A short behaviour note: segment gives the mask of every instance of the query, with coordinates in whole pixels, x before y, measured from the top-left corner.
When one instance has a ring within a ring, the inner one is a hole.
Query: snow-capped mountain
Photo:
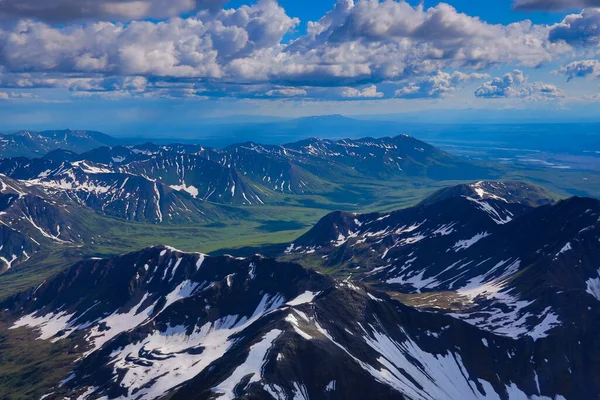
[[[216,207],[203,201],[181,187],[172,186],[142,174],[127,173],[110,165],[100,164],[85,160],[69,161],[56,161],[52,153],[46,158],[30,160],[24,158],[0,160],[0,171],[18,180],[20,184],[66,202],[73,202],[94,210],[100,214],[132,221],[159,223],[163,222],[176,223],[202,222],[219,217],[224,212]]]
[[[40,157],[52,151],[60,149],[81,153],[99,147],[116,145],[118,140],[109,136],[99,132],[76,130],[59,130],[57,131],[45,131],[41,132],[27,131],[22,131],[12,134],[0,134],[0,158],[19,157]]]
[[[208,203],[242,206],[255,206],[286,203],[288,195],[308,195],[315,194],[340,198],[340,192],[346,193],[356,179],[401,179],[417,175],[425,179],[468,179],[473,176],[484,177],[495,173],[492,169],[475,165],[450,155],[407,135],[391,138],[331,141],[318,139],[312,139],[283,146],[271,146],[248,143],[231,146],[223,150],[207,148],[197,145],[175,145],[161,146],[150,144],[129,147],[125,146],[101,147],[79,155],[69,151],[57,150],[37,159],[17,158],[0,160],[0,173],[55,194],[60,193],[105,215],[129,220],[155,222],[196,222],[205,220],[208,212],[221,213]]]
[[[155,247],[111,259],[82,261],[36,288],[9,298],[0,304],[0,321],[7,335],[27,336],[49,343],[45,351],[51,355],[55,348],[70,348],[69,362],[58,369],[63,372],[52,382],[42,374],[28,374],[28,366],[21,366],[27,383],[47,382],[31,396],[53,399],[72,398],[101,399],[361,399],[365,398],[423,400],[492,399],[569,400],[595,398],[600,388],[595,376],[600,363],[594,355],[599,351],[592,326],[575,331],[550,330],[547,336],[517,338],[480,329],[455,317],[411,308],[384,294],[349,280],[335,280],[295,264],[278,262],[257,256],[245,259],[183,253],[167,247]],[[591,322],[598,320],[600,305],[590,303],[585,317]]]
[[[49,195],[45,191],[27,185],[0,174],[0,231],[2,238],[0,245],[0,274],[29,259],[40,250],[49,246],[60,245],[78,246],[94,235],[90,230],[85,221],[85,211],[70,202],[63,202]]]
[[[388,292],[415,306],[451,314],[478,327],[508,337],[541,339],[556,330],[579,330],[586,324],[588,307],[597,306],[600,257],[600,200],[573,198],[553,204],[544,198],[541,189],[514,182],[501,183],[479,182],[471,185],[447,189],[434,195],[416,207],[385,214],[356,215],[345,213],[332,213],[286,249],[287,257],[322,266],[342,276],[351,276]]]
[[[264,196],[256,186],[236,169],[228,167],[222,163],[216,162],[197,154],[181,153],[174,151],[158,152],[153,158],[129,163],[119,168],[121,172],[134,175],[149,177],[175,190],[188,193],[194,198],[220,203],[249,204],[265,204],[260,196]]]

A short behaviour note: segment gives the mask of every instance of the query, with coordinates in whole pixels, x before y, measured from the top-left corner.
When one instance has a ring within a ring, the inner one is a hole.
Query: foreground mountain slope
[[[529,336],[535,339],[546,337],[552,329],[582,329],[590,323],[587,310],[597,301],[600,258],[600,202],[594,199],[572,198],[554,204],[540,196],[541,191],[534,187],[513,198],[508,195],[528,186],[513,182],[499,184],[478,182],[467,187],[461,186],[439,192],[416,207],[385,214],[354,215],[345,213],[335,213],[326,217],[310,231],[287,247],[285,259],[300,260],[341,276],[350,275],[420,307],[450,313],[455,317],[494,333],[517,338]],[[484,191],[496,187],[496,193]],[[549,204],[534,207],[545,202]]]
[[[485,399],[586,399],[600,390],[594,376],[600,365],[597,359],[585,356],[599,350],[589,334],[562,337],[558,331],[536,341],[528,337],[517,339],[496,335],[446,315],[415,310],[371,289],[346,281],[336,281],[294,264],[282,263],[259,257],[244,259],[187,254],[166,247],[154,247],[108,260],[92,260],[80,263],[35,288],[0,303],[2,332],[9,339],[18,334],[25,338],[33,332],[41,341],[48,342],[50,352],[68,344],[73,351],[72,364],[61,367],[65,374],[52,385],[26,368],[11,374],[26,374],[30,387],[38,388],[30,396],[95,398],[176,399],[250,398],[265,399],[351,399],[365,398],[426,400]],[[563,352],[579,342],[589,350],[584,353]],[[598,318],[598,306],[593,306],[588,315]],[[5,376],[0,382],[12,382],[11,375]]]
[[[378,280],[395,278],[402,285],[402,277],[406,277],[406,285],[414,290],[426,288],[450,289],[469,280],[470,275],[477,272],[472,264],[467,273],[456,276],[455,272],[461,270],[461,265],[447,266],[465,258],[476,244],[506,239],[504,234],[493,235],[495,231],[501,230],[513,222],[533,211],[537,204],[553,204],[553,199],[544,196],[544,189],[518,182],[477,182],[472,184],[442,189],[416,206],[388,213],[359,214],[336,212],[324,217],[315,227],[292,243],[286,251],[290,255],[309,256],[314,259],[320,259],[323,265],[344,267],[345,271],[361,274],[367,273]],[[494,194],[483,189],[493,185],[503,188],[504,192],[498,191]],[[411,283],[410,278],[417,271],[425,273]],[[523,195],[510,199],[511,193],[515,193],[518,188]],[[430,279],[436,272],[441,275],[434,282]],[[495,250],[487,248],[482,255]],[[410,264],[419,264],[413,269]],[[484,265],[481,270],[490,270]],[[426,267],[427,271],[417,269]]]

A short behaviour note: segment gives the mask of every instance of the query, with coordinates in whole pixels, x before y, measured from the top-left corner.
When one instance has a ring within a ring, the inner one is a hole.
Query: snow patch
[[[306,291],[294,299],[286,303],[286,305],[291,306],[298,306],[302,304],[311,303],[314,299],[317,296],[322,292],[316,292]]]
[[[487,232],[483,232],[476,235],[472,238],[471,239],[458,241],[452,248],[455,252],[456,252],[467,249],[484,238],[491,236],[491,234]]]
[[[249,376],[251,377],[245,381],[245,388],[251,384],[260,381],[263,376],[262,372],[267,362],[267,357],[275,341],[280,337],[283,331],[275,329],[266,334],[261,341],[251,346],[248,356],[242,365],[238,366],[232,374],[224,381],[220,383],[217,387],[213,388],[214,393],[221,394],[220,398],[228,400],[232,400],[237,397],[234,392],[235,387],[243,380]]]
[[[586,291],[595,298],[599,301],[600,301],[600,268],[598,271],[598,278],[592,278],[586,281],[587,288]]]
[[[170,187],[175,190],[177,191],[181,191],[185,192],[189,194],[194,198],[197,198],[199,194],[199,190],[195,187],[190,185],[188,187],[184,181],[181,185],[171,185]]]

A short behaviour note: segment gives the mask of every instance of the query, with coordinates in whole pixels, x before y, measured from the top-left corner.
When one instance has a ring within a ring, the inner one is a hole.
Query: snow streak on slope
[[[516,338],[529,336],[536,340],[548,336],[548,332],[553,328],[561,324],[556,314],[548,307],[540,313],[533,311],[534,301],[521,300],[509,293],[513,290],[506,283],[506,279],[518,271],[520,261],[507,260],[498,264],[495,268],[508,266],[502,277],[487,281],[485,276],[473,279],[469,285],[457,292],[460,296],[464,296],[470,302],[478,301],[483,305],[475,307],[473,311],[467,310],[460,313],[452,313],[453,316],[479,328],[501,335]]]
[[[464,365],[460,355],[450,350],[443,354],[432,354],[420,348],[403,328],[398,327],[399,333],[405,336],[404,341],[397,341],[379,327],[372,325],[364,326],[358,322],[355,326],[360,333],[352,333],[353,341],[364,343],[376,353],[376,364],[366,360],[364,351],[355,352],[356,343],[351,347],[336,338],[313,317],[309,318],[305,316],[302,324],[296,323],[296,329],[315,330],[322,336],[322,340],[328,341],[339,348],[364,370],[379,382],[390,387],[411,400],[500,400],[506,393],[498,393],[490,383],[481,379],[473,380]],[[510,383],[505,386],[510,399],[537,400],[553,400],[552,398],[543,396],[528,396],[514,384]],[[297,333],[307,341],[315,338]],[[334,390],[335,384],[330,384],[327,390]],[[554,400],[563,399],[560,395]]]
[[[128,388],[128,394],[123,398],[148,399],[154,399],[176,386],[196,376],[216,360],[223,356],[236,342],[233,337],[251,325],[264,315],[280,307],[284,301],[283,297],[265,295],[253,314],[250,318],[233,315],[223,317],[215,321],[196,328],[189,334],[189,328],[184,326],[169,327],[164,331],[155,331],[150,335],[135,344],[135,342],[111,354],[115,377],[121,369],[127,371],[121,382]],[[200,353],[193,349],[203,349]]]
[[[507,210],[501,208],[496,205],[492,205],[490,201],[475,199],[476,198],[467,197],[468,200],[476,204],[481,210],[486,212],[492,220],[498,224],[505,224],[510,222],[513,220],[513,216],[511,212]]]
[[[274,342],[283,332],[276,329],[267,333],[260,342],[250,347],[250,351],[247,358],[243,364],[239,366],[227,380],[221,383],[213,389],[215,393],[222,394],[221,399],[232,400],[237,397],[234,393],[234,388],[250,375],[250,379],[245,381],[245,388],[252,383],[260,381],[262,377],[262,369],[267,360],[266,358]]]
[[[586,291],[595,298],[600,301],[600,268],[598,271],[598,277],[587,280],[586,284],[587,286]]]

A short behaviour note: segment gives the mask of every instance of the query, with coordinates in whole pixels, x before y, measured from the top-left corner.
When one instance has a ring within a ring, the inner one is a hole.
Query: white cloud
[[[565,96],[565,92],[554,85],[539,82],[529,83],[527,77],[526,78],[521,70],[515,70],[500,77],[494,78],[493,80],[486,82],[475,91],[475,96],[482,98],[520,98],[528,100],[549,100],[561,98]]]
[[[233,59],[241,59],[263,49],[276,49],[285,34],[298,24],[299,20],[288,17],[283,9],[274,0],[263,0],[251,7],[243,6],[234,10],[223,10],[214,14],[202,12],[196,16],[185,19],[175,18],[161,22],[138,21],[125,24],[102,22],[81,26],[54,27],[41,22],[26,20],[20,21],[10,30],[0,30],[0,62],[7,71],[19,72],[24,71],[74,73],[92,73],[170,77],[189,77],[213,79],[228,79],[227,66]],[[267,63],[273,60],[262,60]]]
[[[495,78],[491,81],[485,83],[474,92],[477,97],[493,98],[506,97],[520,97],[521,93],[521,88],[520,86],[526,79],[522,71],[518,70],[507,73],[499,78]]]
[[[563,42],[575,46],[596,46],[600,45],[600,8],[583,9],[580,14],[572,14],[567,16],[559,23],[551,27],[549,34],[550,41],[555,42]]]
[[[548,27],[525,21],[504,26],[488,24],[478,19],[458,12],[450,5],[442,3],[432,8],[414,7],[403,1],[362,1],[340,0],[334,9],[320,20],[309,24],[308,34],[287,47],[285,63],[279,72],[281,76],[290,75],[289,79],[338,82],[398,80],[413,76],[431,73],[441,69],[460,69],[482,70],[492,65],[516,62],[525,66],[538,66],[567,50],[567,45],[548,42]]]
[[[53,22],[65,22],[81,20],[123,20],[128,21],[149,18],[163,19],[202,9],[218,10],[226,1],[224,0],[2,0],[0,8],[0,16],[9,19],[20,18],[35,19]]]
[[[521,11],[557,11],[574,10],[589,7],[600,7],[600,0],[514,0],[514,9]]]
[[[221,10],[222,0],[136,0],[132,1],[78,0],[61,0],[50,2],[39,0],[4,0],[3,12],[14,17],[16,22],[0,25],[0,88],[66,87],[74,92],[121,92],[136,96],[146,93],[179,96],[188,92],[198,96],[237,95],[244,97],[310,97],[319,93],[340,98],[385,98],[384,93],[377,91],[376,85],[392,82],[402,84],[395,95],[402,97],[445,97],[465,84],[460,75],[474,77],[492,66],[515,65],[537,67],[572,51],[571,41],[557,38],[559,30],[573,25],[568,18],[554,26],[538,25],[525,21],[507,25],[491,24],[459,12],[445,2],[428,9],[421,6],[414,7],[401,0],[339,0],[333,9],[316,22],[309,22],[307,33],[288,43],[285,39],[301,22],[289,16],[275,0],[259,0],[255,5]],[[17,17],[26,16],[52,21],[85,18],[59,9],[78,9],[89,2],[103,9],[94,16],[108,20],[135,19],[141,16],[165,17],[192,10],[191,16],[158,21],[108,22],[104,21],[56,25]],[[440,70],[463,70],[447,76]]]
[[[270,97],[293,97],[306,96],[307,92],[305,89],[289,87],[284,88],[278,88],[267,91],[266,95]]]
[[[477,73],[467,74],[457,71],[451,74],[443,71],[438,71],[437,73],[422,79],[408,83],[395,91],[395,97],[404,98],[440,98],[445,97],[455,92],[458,88],[462,87],[469,81],[489,78],[489,75]]]
[[[342,97],[347,98],[380,98],[385,97],[383,93],[377,91],[377,85],[371,85],[361,90],[356,88],[346,88],[342,93]]]
[[[537,66],[565,50],[565,46],[547,41],[548,28],[524,22],[507,25],[492,25],[458,12],[452,7],[443,3],[427,10],[411,6],[403,1],[359,1],[341,0],[334,9],[319,21],[309,24],[309,33],[287,45],[282,43],[283,36],[299,24],[299,20],[289,17],[274,0],[261,0],[256,5],[210,13],[205,11],[185,19],[176,18],[160,22],[143,21],[126,24],[101,22],[85,25],[52,26],[39,22],[24,20],[0,32],[0,63],[9,71],[73,72],[231,80],[239,82],[276,80],[320,86],[345,85],[368,81],[397,80],[446,68],[484,69],[491,65],[516,62],[528,66]]]
[[[574,78],[583,77],[600,78],[600,61],[596,60],[583,60],[581,61],[575,61],[565,66],[560,68],[557,72],[563,74],[567,77],[569,81]]]
[[[31,93],[17,92],[0,92],[0,100],[22,99],[36,99],[37,95]]]

